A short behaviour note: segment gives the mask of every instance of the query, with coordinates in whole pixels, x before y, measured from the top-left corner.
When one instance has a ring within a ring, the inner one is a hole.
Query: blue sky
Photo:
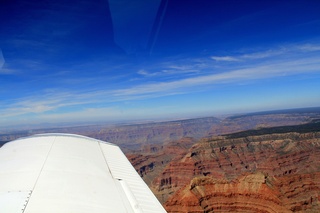
[[[136,120],[173,119],[279,109],[320,106],[320,2],[316,0],[292,1],[236,1],[186,0],[182,1],[140,0],[54,0],[43,1],[25,0],[0,1],[0,127],[23,125],[27,124],[36,125],[44,123],[73,123],[118,122]]]

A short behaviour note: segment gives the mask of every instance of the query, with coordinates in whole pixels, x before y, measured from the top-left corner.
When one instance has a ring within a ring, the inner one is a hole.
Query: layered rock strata
[[[151,186],[154,179],[155,179],[160,175],[167,165],[169,163],[176,158],[180,159],[180,156],[184,156],[188,151],[191,146],[197,141],[192,138],[182,138],[182,139],[175,141],[169,143],[165,145],[147,145],[143,146],[142,150],[128,153],[126,155],[129,160],[136,170],[148,185]]]
[[[160,176],[153,181],[152,186],[158,197],[163,203],[168,212],[320,212],[320,203],[319,199],[320,189],[320,132],[302,134],[296,133],[276,134],[230,139],[223,137],[215,137],[203,140],[192,147],[188,153],[170,162],[165,168]]]

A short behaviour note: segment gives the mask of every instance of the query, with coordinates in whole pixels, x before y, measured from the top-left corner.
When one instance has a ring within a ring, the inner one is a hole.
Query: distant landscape
[[[28,128],[24,127],[23,130],[0,131],[0,143],[2,144],[20,137],[24,137],[35,134],[48,133],[66,133],[79,134],[110,142],[119,145],[122,149],[129,150],[138,150],[147,144],[164,144],[176,140],[187,137],[198,139],[209,136],[215,136],[238,132],[246,130],[257,129],[268,127],[297,125],[309,123],[320,118],[320,107],[313,108],[293,109],[251,113],[231,116],[225,118],[211,117],[194,118],[159,122],[130,123],[124,124],[108,124],[72,126],[66,126],[60,127],[57,123],[57,127],[49,128]]]
[[[114,143],[120,146],[137,171],[152,190],[168,212],[320,212],[320,107],[315,108],[295,109],[254,113],[232,116],[224,118],[209,117],[139,124],[97,125],[43,129],[34,129],[0,134],[0,140],[2,144],[8,141],[34,134],[55,132],[79,134]]]

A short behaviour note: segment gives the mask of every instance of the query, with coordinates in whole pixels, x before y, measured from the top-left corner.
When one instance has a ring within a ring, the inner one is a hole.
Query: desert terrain
[[[69,127],[49,129],[35,129],[17,132],[3,132],[0,136],[1,143],[32,134],[52,132],[75,133],[114,143],[120,146],[137,171],[152,190],[168,212],[320,212],[320,108],[305,109],[256,113],[219,118],[213,117],[188,119],[172,121],[108,126],[104,125]]]

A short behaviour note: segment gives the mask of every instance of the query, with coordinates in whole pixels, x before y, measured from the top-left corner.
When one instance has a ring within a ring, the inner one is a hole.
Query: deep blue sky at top
[[[171,0],[48,0],[44,1],[26,0],[1,0],[0,7],[0,126],[23,124],[27,123],[38,124],[43,123],[112,121],[150,119],[166,119],[287,108],[320,106],[320,0],[261,1]]]

